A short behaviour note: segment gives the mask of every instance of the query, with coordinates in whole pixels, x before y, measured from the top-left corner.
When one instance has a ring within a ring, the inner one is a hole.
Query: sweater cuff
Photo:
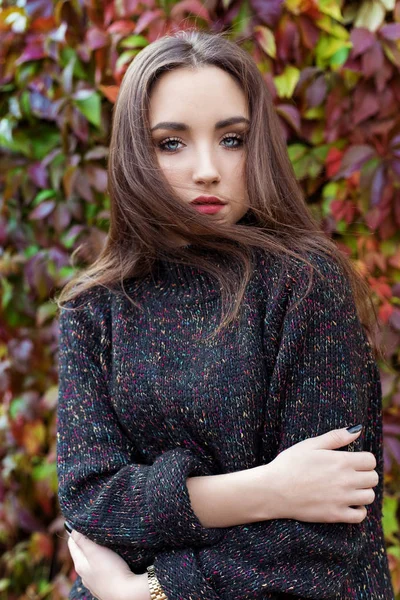
[[[189,493],[186,484],[186,480],[191,474],[200,475],[202,471],[201,463],[189,449],[177,448],[160,454],[154,462],[150,471],[146,487],[146,501],[149,508],[150,518],[156,531],[160,533],[164,540],[169,544],[176,547],[180,546],[214,544],[224,537],[225,528],[206,528],[199,521],[191,506]]]

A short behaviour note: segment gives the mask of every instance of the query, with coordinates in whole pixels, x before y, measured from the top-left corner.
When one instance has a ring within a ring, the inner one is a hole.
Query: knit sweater
[[[60,508],[71,525],[87,537],[118,552],[134,573],[143,573],[151,563],[169,600],[246,600],[255,599],[394,600],[381,521],[383,488],[382,405],[380,376],[370,344],[358,317],[349,282],[334,259],[307,255],[326,277],[315,274],[312,290],[303,300],[310,277],[303,262],[292,258],[284,270],[279,259],[257,249],[253,274],[238,318],[212,340],[202,339],[218,325],[222,303],[218,282],[202,269],[160,259],[152,275],[124,280],[125,292],[143,307],[139,310],[122,295],[98,285],[67,304],[60,312],[59,387],[57,422],[57,460]],[[365,450],[375,454],[379,479],[374,498],[362,523],[313,523],[282,518],[223,528],[204,528],[193,511],[185,481],[188,476],[228,473],[269,463],[280,452],[302,440],[363,422],[364,428],[357,441],[336,451]],[[95,600],[77,577],[69,596],[71,600]],[[211,251],[209,260],[219,260]]]

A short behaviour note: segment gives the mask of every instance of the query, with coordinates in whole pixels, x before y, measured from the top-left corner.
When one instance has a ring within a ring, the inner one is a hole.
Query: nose
[[[221,178],[219,170],[216,163],[215,159],[210,151],[203,149],[197,153],[195,165],[193,169],[193,180],[195,184],[202,183],[207,184],[214,183],[218,183]]]

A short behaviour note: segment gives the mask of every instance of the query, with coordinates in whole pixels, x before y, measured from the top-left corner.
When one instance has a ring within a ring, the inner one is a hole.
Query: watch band
[[[149,589],[150,587],[150,594],[151,600],[168,600],[164,592],[156,575],[154,565],[147,566]]]

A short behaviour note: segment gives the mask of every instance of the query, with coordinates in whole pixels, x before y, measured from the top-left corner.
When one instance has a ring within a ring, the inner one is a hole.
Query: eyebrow
[[[184,123],[180,122],[161,122],[151,128],[151,132],[160,129],[172,130],[177,131],[187,131],[191,128]],[[235,116],[219,121],[215,124],[215,129],[221,129],[225,127],[239,123],[245,123],[250,124],[250,121],[246,118],[242,116]]]

